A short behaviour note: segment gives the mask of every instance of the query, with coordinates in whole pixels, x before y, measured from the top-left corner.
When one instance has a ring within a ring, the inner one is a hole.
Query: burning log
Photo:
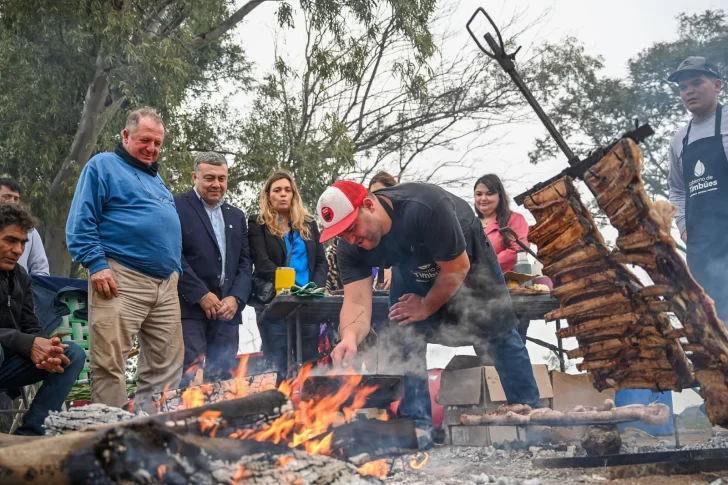
[[[643,156],[635,142],[624,138],[601,160],[584,175],[585,182],[594,195],[600,208],[604,210],[613,226],[620,232],[617,242],[622,260],[643,267],[655,284],[655,290],[644,292],[660,295],[664,299],[648,301],[648,308],[652,311],[672,311],[685,329],[684,335],[693,346],[691,358],[711,422],[718,425],[728,425],[728,387],[725,382],[728,371],[728,332],[723,322],[718,319],[713,303],[701,287],[692,277],[685,262],[676,251],[675,243],[670,234],[671,219],[676,209],[666,201],[652,202],[645,191],[641,176]],[[677,351],[677,344],[671,350]]]
[[[242,440],[214,439],[179,434],[158,423],[147,422],[88,432],[80,432],[44,439],[43,444],[44,453],[38,453],[38,444],[33,442],[0,449],[0,475],[7,484],[43,483],[48,485],[74,483],[110,484],[115,483],[143,484],[154,483],[226,484],[237,483],[276,484],[284,483],[311,484],[356,484],[379,483],[374,477],[362,477],[353,466],[329,457],[312,455],[281,445]]]
[[[158,395],[155,400],[160,412],[171,412],[179,409],[199,407],[203,405],[247,396],[276,388],[277,373],[273,372],[248,376],[242,375],[233,379],[195,386],[184,389],[171,390]]]
[[[658,286],[645,288],[623,262],[611,255],[589,212],[583,204],[570,178],[564,177],[528,196],[524,202],[525,207],[535,216],[536,223],[529,232],[530,237],[539,247],[538,256],[544,260],[543,272],[554,281],[553,295],[560,299],[561,307],[545,316],[547,320],[566,319],[569,325],[558,333],[560,338],[576,337],[580,347],[570,352],[572,358],[584,357],[579,369],[589,371],[592,381],[597,389],[628,387],[638,383],[642,387],[663,390],[680,390],[694,381],[690,365],[677,339],[669,336],[673,329],[658,296],[673,294],[672,287],[666,288],[662,281]]]
[[[334,457],[359,465],[384,458],[416,453],[418,449],[414,423],[410,418],[385,421],[374,419],[365,419],[337,426],[333,431],[330,447]],[[325,435],[314,439],[323,441]],[[303,448],[302,444],[299,448]]]
[[[290,406],[287,398],[280,391],[272,390],[242,398],[216,402],[204,406],[131,419],[121,423],[117,421],[130,414],[121,410],[100,405],[92,405],[50,415],[47,421],[52,429],[51,434],[63,434],[92,427],[97,429],[110,426],[119,427],[150,423],[156,423],[179,432],[196,435],[206,435],[213,426],[218,434],[224,436],[241,429],[249,429],[256,430],[269,425],[281,416]],[[116,416],[120,418],[111,422],[107,416]]]

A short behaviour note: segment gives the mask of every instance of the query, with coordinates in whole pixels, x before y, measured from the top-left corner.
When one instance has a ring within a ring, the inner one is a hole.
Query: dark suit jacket
[[[239,316],[249,298],[252,278],[252,264],[248,240],[248,231],[244,212],[226,203],[221,207],[225,224],[226,252],[225,280],[221,289],[219,283],[222,266],[222,258],[210,219],[201,201],[193,190],[175,197],[175,202],[182,229],[182,266],[183,272],[179,279],[178,289],[182,318],[197,318],[206,319],[205,314],[198,302],[210,291],[217,294],[220,299],[233,295],[239,300],[238,313],[233,322],[239,321]]]
[[[276,269],[285,265],[286,259],[286,246],[283,238],[273,236],[267,228],[257,223],[257,214],[249,217],[249,238],[251,254],[255,267],[255,276],[274,282]],[[312,239],[305,240],[309,264],[310,278],[319,287],[325,287],[328,269],[323,245],[319,242],[320,233],[316,223],[312,220],[309,224]]]

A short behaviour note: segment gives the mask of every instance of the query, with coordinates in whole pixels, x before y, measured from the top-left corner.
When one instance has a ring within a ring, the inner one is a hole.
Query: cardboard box
[[[615,392],[612,388],[599,392],[594,388],[586,373],[582,374],[567,374],[552,370],[551,379],[554,397],[553,400],[553,409],[559,411],[565,411],[578,405],[589,406],[596,406],[602,403],[606,399],[615,399]],[[572,427],[559,427],[555,428],[564,439],[568,441],[576,441],[581,439],[588,427],[584,426],[574,426]]]
[[[514,441],[519,437],[515,426],[461,426],[459,419],[462,414],[482,414],[508,402],[495,366],[481,366],[476,368],[454,370],[446,368],[442,373],[439,397],[439,403],[444,406],[444,425],[449,444],[464,446],[485,446],[506,441]],[[541,406],[548,406],[554,394],[546,365],[540,364],[532,366],[541,399]]]

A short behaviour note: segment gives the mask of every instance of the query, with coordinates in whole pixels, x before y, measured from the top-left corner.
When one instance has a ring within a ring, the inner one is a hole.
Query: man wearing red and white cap
[[[390,354],[388,372],[404,362],[405,384],[404,397],[398,412],[414,420],[422,449],[433,445],[429,435],[432,427],[431,408],[426,369],[426,343],[430,342],[453,346],[473,345],[480,356],[489,352],[493,357],[509,403],[522,403],[537,406],[539,395],[527,351],[516,330],[518,322],[495,254],[483,231],[480,222],[467,202],[434,185],[418,183],[410,183],[382,189],[373,194],[360,184],[349,181],[340,181],[327,188],[318,200],[317,211],[323,222],[322,242],[340,235],[337,257],[344,289],[344,301],[340,316],[341,341],[331,354],[335,363],[347,365],[356,354],[358,346],[370,332],[372,309],[372,266],[394,267],[398,272],[390,290],[390,325],[379,335],[380,346],[392,346],[393,352],[380,351],[380,356]]]

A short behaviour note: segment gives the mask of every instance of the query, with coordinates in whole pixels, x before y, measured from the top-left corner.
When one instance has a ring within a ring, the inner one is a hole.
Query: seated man
[[[43,423],[50,410],[60,410],[65,399],[83,368],[85,359],[85,352],[74,343],[62,344],[59,338],[46,339],[35,314],[30,276],[18,263],[29,234],[34,225],[33,217],[25,207],[19,204],[0,203],[0,301],[4,303],[0,307],[0,393],[43,381],[42,385],[25,416],[23,425],[15,432],[21,435],[44,435]]]

